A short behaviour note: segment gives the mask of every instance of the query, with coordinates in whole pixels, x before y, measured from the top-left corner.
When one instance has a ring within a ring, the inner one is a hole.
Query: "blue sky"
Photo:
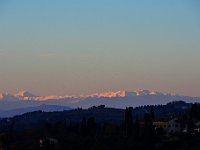
[[[200,86],[200,62],[199,58],[200,54],[200,2],[197,0],[151,0],[98,0],[36,0],[32,1],[22,0],[1,0],[0,7],[0,91],[4,92],[7,91],[12,93],[22,89],[29,90],[40,95],[55,94],[60,95],[67,94],[84,94],[103,91],[125,89],[125,90],[146,89],[158,90],[166,92],[178,93],[186,95],[200,96],[199,92]]]

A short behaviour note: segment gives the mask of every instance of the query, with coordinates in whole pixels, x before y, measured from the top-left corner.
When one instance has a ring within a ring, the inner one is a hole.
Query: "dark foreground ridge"
[[[83,109],[79,108],[74,110],[70,110],[59,112],[47,112],[37,111],[28,113],[10,118],[3,118],[0,122],[0,149],[4,150],[17,150],[40,149],[65,150],[69,149],[74,150],[91,150],[95,149],[104,150],[114,149],[119,150],[130,149],[143,150],[158,150],[162,149],[166,150],[170,149],[187,150],[185,149],[195,150],[200,148],[200,143],[198,142],[200,139],[200,105],[196,104],[186,103],[182,101],[177,102],[172,102],[165,105],[143,106],[134,108],[130,107],[125,109],[104,108],[106,107],[104,105],[94,106],[88,109]]]

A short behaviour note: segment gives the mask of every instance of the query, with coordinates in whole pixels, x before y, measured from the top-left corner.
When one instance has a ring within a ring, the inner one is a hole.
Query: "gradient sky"
[[[73,94],[86,94],[111,90],[127,90],[132,91],[138,89],[147,89],[193,96],[200,96],[200,2],[196,0],[84,0],[0,0],[0,92],[6,92],[14,93],[23,89],[28,90],[39,95],[45,95],[54,94],[58,95]]]

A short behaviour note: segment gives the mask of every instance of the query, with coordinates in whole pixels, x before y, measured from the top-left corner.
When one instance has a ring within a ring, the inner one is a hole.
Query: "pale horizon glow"
[[[37,0],[33,1],[21,0],[0,0],[0,93],[15,93],[23,89],[31,92],[37,95],[87,95],[93,93],[100,93],[108,91],[119,91],[121,90],[134,91],[138,89],[145,89],[167,93],[176,93],[181,95],[196,96],[200,97],[200,8],[200,2],[196,0],[169,0],[165,1],[151,0],[128,0],[124,1],[118,0],[103,0],[99,1],[89,0],[71,0],[67,1],[61,0]]]

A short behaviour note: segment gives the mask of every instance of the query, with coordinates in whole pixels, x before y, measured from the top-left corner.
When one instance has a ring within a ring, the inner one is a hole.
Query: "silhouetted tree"
[[[83,135],[83,137],[86,133],[86,120],[85,116],[82,120],[80,128],[81,135]]]
[[[7,134],[3,133],[4,134],[0,134],[0,150],[7,150],[8,149],[9,139]]]
[[[200,104],[194,103],[196,104],[193,104],[190,110],[190,117],[198,119],[200,119]]]
[[[188,120],[188,124],[187,131],[190,136],[194,131],[194,123],[192,118],[190,117]]]
[[[96,133],[96,127],[95,118],[94,117],[90,117],[87,121],[87,127],[86,125],[87,129],[87,132],[89,136],[94,136]]]
[[[152,121],[153,120],[155,119],[155,115],[153,107],[152,106],[150,113]]]
[[[134,124],[134,130],[133,128],[134,132],[133,130],[135,138],[138,139],[140,135],[140,129],[139,120],[137,116]]]
[[[132,111],[132,107],[128,107],[130,108],[126,108],[125,113],[125,135],[128,136],[132,135],[133,131],[133,126]]]
[[[144,125],[143,134],[143,138],[145,145],[146,148],[148,149],[152,149],[153,147],[153,143],[154,129],[152,119],[150,114],[149,113],[145,113],[144,118]]]

